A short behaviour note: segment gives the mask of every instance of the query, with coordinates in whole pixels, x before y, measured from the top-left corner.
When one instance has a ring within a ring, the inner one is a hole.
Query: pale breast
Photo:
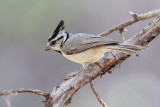
[[[88,63],[92,63],[98,61],[103,55],[107,50],[103,48],[93,48],[95,49],[92,48],[90,49],[89,49],[85,51],[81,52],[77,54],[67,55],[63,53],[62,53],[64,57],[65,57],[70,60],[74,62],[81,63],[81,64],[87,62]]]

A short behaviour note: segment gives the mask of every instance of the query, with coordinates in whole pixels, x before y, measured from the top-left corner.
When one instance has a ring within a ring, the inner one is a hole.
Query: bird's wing
[[[119,43],[115,41],[114,41],[111,39],[105,37],[90,35],[92,34],[86,34],[86,37],[85,34],[77,34],[71,37],[64,43],[62,48],[62,52],[68,55],[70,55],[82,52],[88,49],[99,46],[110,45],[116,45]]]

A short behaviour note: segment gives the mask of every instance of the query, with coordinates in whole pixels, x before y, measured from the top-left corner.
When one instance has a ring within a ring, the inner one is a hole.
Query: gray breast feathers
[[[119,42],[114,41],[111,39],[105,37],[97,36],[90,34],[85,34],[79,33],[74,35],[73,35],[64,43],[61,51],[67,55],[70,55],[82,52],[88,49],[99,46],[110,45],[117,45],[118,43]]]

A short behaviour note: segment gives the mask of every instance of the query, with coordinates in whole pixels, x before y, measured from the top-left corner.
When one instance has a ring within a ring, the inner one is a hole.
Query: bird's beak
[[[46,51],[50,50],[50,48],[48,47],[46,47],[45,50]]]

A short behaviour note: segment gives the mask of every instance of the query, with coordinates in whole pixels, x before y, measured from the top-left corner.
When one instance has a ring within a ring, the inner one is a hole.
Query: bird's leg
[[[100,67],[99,68],[102,70],[99,72],[99,74],[101,78],[104,73],[105,75],[105,70],[104,72],[103,67],[102,68],[98,62],[95,62],[96,65]]]
[[[98,62],[95,62],[95,64],[99,66],[99,68],[103,69]]]
[[[116,55],[115,57],[114,55],[111,51],[111,53],[114,58],[114,59],[110,61],[107,63],[105,64],[107,65],[102,66],[104,67],[100,66],[101,65],[97,62],[94,63],[97,65],[101,68],[100,77],[104,74],[106,73],[106,71],[111,74],[112,72],[111,71],[107,71],[106,68],[110,66],[117,61]]]
[[[117,60],[118,65],[117,63],[117,66],[119,66],[114,68],[120,68],[121,66],[121,59],[119,60]],[[116,57],[112,52],[111,50],[110,54],[111,53],[113,57],[117,59]]]

